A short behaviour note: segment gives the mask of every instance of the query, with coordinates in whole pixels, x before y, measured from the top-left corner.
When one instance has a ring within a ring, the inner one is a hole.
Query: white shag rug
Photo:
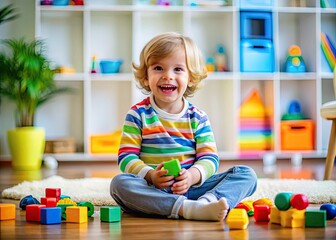
[[[2,192],[2,198],[9,199],[19,200],[27,195],[31,195],[39,200],[40,198],[45,196],[45,188],[61,188],[61,194],[70,196],[72,200],[77,202],[84,201],[90,202],[94,205],[99,206],[117,205],[111,197],[109,192],[111,179],[105,178],[93,178],[71,179],[66,179],[60,176],[53,176],[46,179],[38,181],[25,181],[13,187],[6,189]],[[258,185],[257,190],[252,196],[243,200],[256,200],[262,198],[268,198],[274,200],[277,193],[282,192],[302,193],[307,195],[310,202],[315,204],[328,203],[336,203],[336,181],[299,180],[285,179],[270,179],[262,178],[258,180]]]

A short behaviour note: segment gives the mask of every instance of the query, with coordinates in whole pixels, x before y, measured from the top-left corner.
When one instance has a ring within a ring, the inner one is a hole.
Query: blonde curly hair
[[[138,65],[132,62],[134,76],[140,85],[139,87],[143,89],[148,93],[152,92],[151,91],[148,85],[147,87],[144,82],[148,79],[147,71],[149,66],[154,64],[161,59],[166,57],[173,53],[174,51],[182,46],[185,50],[186,62],[190,77],[188,86],[184,95],[185,97],[189,97],[193,95],[195,91],[199,88],[199,84],[203,79],[207,77],[207,71],[202,54],[200,50],[191,38],[187,37],[175,32],[168,32],[159,35],[150,40],[144,47],[141,52],[140,57],[140,64]]]

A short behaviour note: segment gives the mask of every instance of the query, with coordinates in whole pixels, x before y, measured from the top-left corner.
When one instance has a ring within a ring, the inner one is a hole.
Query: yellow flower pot
[[[11,154],[12,162],[12,167],[17,170],[37,170],[41,168],[42,160],[45,144],[45,132],[44,128],[32,127],[20,127],[22,128],[11,129],[7,131],[8,142]]]

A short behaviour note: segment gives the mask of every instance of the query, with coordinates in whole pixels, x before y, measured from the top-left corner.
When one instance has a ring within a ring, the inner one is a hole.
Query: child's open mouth
[[[161,85],[160,88],[164,93],[170,93],[177,89],[177,87],[173,85]]]

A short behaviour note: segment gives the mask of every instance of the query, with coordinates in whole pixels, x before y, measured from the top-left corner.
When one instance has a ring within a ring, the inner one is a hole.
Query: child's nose
[[[163,76],[164,79],[169,79],[167,80],[173,79],[173,72],[169,70],[165,70],[167,71],[164,71]]]

